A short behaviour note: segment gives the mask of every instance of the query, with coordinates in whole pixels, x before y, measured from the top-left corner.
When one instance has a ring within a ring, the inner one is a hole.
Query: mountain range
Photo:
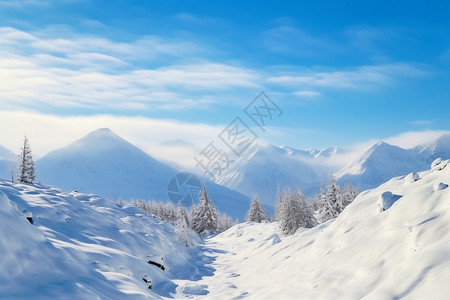
[[[167,165],[156,160],[143,151],[117,135],[107,128],[102,128],[95,131],[63,148],[50,152],[36,162],[36,167],[38,180],[44,183],[53,185],[70,191],[74,190],[87,193],[94,193],[112,199],[121,199],[125,200],[138,199],[161,201],[168,201],[168,184],[172,177],[177,176],[178,171]],[[249,206],[249,198],[240,193],[207,180],[203,179],[210,196],[220,211],[238,219],[242,220]]]
[[[416,146],[410,149],[406,149],[380,141],[374,144],[358,155],[345,165],[340,165],[339,160],[340,156],[348,154],[350,150],[345,148],[331,147],[320,151],[316,150],[301,150],[284,146],[279,147],[271,145],[262,146],[257,144],[251,148],[238,159],[236,163],[223,174],[218,183],[250,196],[257,193],[260,200],[266,204],[273,205],[276,200],[277,186],[281,189],[288,187],[294,189],[301,188],[306,196],[312,196],[320,191],[319,186],[327,182],[330,174],[334,174],[342,186],[348,182],[362,190],[373,188],[393,177],[407,174],[416,170],[424,170],[428,168],[433,160],[438,157],[450,158],[450,134],[444,134],[433,142]]]
[[[248,209],[249,198],[257,194],[260,200],[271,211],[276,199],[277,185],[282,189],[289,187],[293,189],[301,188],[306,196],[312,196],[319,191],[320,185],[327,182],[330,172],[336,176],[340,184],[350,183],[362,190],[373,188],[392,177],[404,175],[410,172],[429,168],[430,163],[437,157],[450,158],[450,134],[444,134],[433,142],[406,149],[383,142],[378,142],[372,145],[345,165],[340,162],[340,157],[347,155],[351,149],[336,147],[331,147],[320,150],[311,149],[301,150],[286,146],[254,145],[241,155],[239,159],[230,166],[215,183],[199,176],[205,183],[211,197],[221,211],[242,220],[245,213]],[[142,199],[164,201],[168,200],[167,188],[169,181],[179,172],[172,167],[155,159],[108,129],[99,129],[63,148],[51,152],[36,162],[37,175],[39,181],[66,189],[98,194],[111,199]],[[0,146],[0,177],[10,178],[10,161],[17,160],[17,156],[5,148]]]

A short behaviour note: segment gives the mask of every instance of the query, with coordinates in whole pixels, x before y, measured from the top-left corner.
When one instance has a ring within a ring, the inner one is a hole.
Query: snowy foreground
[[[420,179],[412,174],[395,178],[375,189],[364,192],[335,220],[310,230],[300,230],[292,236],[284,237],[280,235],[276,224],[240,224],[206,242],[207,253],[213,260],[214,277],[205,277],[197,282],[177,281],[180,298],[183,290],[192,293],[206,294],[205,298],[216,299],[248,298],[253,299],[393,299],[449,299],[450,291],[450,187],[450,164],[441,171],[447,162],[443,162],[430,171],[419,173]],[[387,211],[380,212],[379,204],[381,195],[389,190],[395,197],[384,196],[384,200],[397,200]]]
[[[175,292],[176,285],[170,279],[176,277],[195,278],[199,271],[189,262],[196,260],[195,256],[198,250],[190,250],[179,242],[172,226],[133,207],[119,208],[114,202],[92,195],[77,193],[66,193],[52,187],[13,184],[0,180],[0,299],[152,299]],[[164,271],[147,261],[154,262],[164,266]],[[32,217],[33,225],[28,221],[26,217]],[[148,289],[151,282],[153,289]]]
[[[63,192],[55,188],[43,186],[15,185],[0,180],[0,299],[156,299],[160,298],[253,299],[397,299],[447,299],[450,294],[450,166],[445,160],[428,171],[395,178],[375,189],[361,193],[336,220],[309,230],[301,230],[289,237],[281,236],[276,224],[240,224],[217,236],[194,248],[187,248],[179,242],[172,226],[131,207],[120,207],[112,202],[93,195]],[[164,271],[148,261],[164,265]],[[147,289],[151,279],[152,289]],[[26,217],[32,218],[32,225]]]

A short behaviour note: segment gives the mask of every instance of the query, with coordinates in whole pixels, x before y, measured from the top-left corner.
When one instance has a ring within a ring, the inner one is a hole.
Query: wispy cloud
[[[320,37],[312,34],[302,29],[297,27],[288,20],[281,20],[281,24],[268,30],[263,32],[261,38],[262,45],[266,47],[270,51],[294,55],[309,56],[323,54],[325,52],[329,53],[332,48],[335,52],[340,48],[334,41],[329,38]]]
[[[413,120],[415,121],[410,121],[409,124],[417,126],[420,126],[429,125],[433,123],[433,121],[429,120]]]
[[[426,131],[417,131],[405,132],[395,136],[389,137],[384,139],[384,141],[391,144],[396,145],[405,149],[413,148],[420,145],[427,144],[435,140],[444,134],[450,133],[449,131],[437,130],[430,130]]]
[[[392,84],[396,79],[402,77],[423,76],[429,73],[413,65],[407,64],[389,64],[387,65],[364,66],[344,71],[339,70],[323,71],[306,70],[288,75],[281,75],[268,78],[267,82],[288,86],[295,86],[337,88],[368,88],[380,85]]]
[[[304,98],[315,98],[321,95],[321,93],[316,91],[304,90],[300,90],[302,91],[296,91],[292,93],[295,95]]]
[[[129,43],[116,42],[102,38],[84,37],[76,36],[72,39],[66,38],[47,38],[10,28],[0,28],[0,44],[2,48],[0,62],[0,109],[17,109],[24,108],[31,109],[48,106],[53,107],[114,109],[118,110],[173,109],[191,108],[209,103],[214,102],[211,91],[225,91],[238,88],[258,88],[259,75],[253,71],[242,67],[200,60],[194,64],[170,64],[164,67],[151,67],[152,61],[167,56],[181,57],[202,53],[201,47],[188,42],[168,41],[155,37],[145,37],[137,41]]]

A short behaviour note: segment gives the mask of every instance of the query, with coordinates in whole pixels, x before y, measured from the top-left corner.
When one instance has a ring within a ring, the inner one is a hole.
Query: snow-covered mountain
[[[311,229],[299,229],[293,236],[281,236],[277,223],[249,223],[239,224],[225,232],[207,241],[205,246],[213,259],[212,266],[215,270],[213,276],[205,276],[199,281],[176,281],[181,286],[185,286],[192,290],[210,291],[205,299],[365,299],[447,299],[450,294],[450,171],[450,161],[447,160],[419,174],[397,177],[372,190],[362,192],[336,219]],[[380,209],[380,201],[388,199],[384,195],[391,195],[395,202],[385,212]]]
[[[10,179],[11,175],[10,172],[11,164],[16,165],[17,163],[18,157],[13,152],[1,145],[0,146],[0,178],[9,179]]]
[[[168,184],[172,177],[178,173],[175,169],[154,159],[146,153],[117,135],[108,129],[104,128],[91,132],[86,136],[61,149],[51,152],[36,162],[38,180],[46,184],[50,184],[70,191],[74,190],[87,193],[95,193],[110,199],[141,199],[163,201],[168,201],[167,190]],[[242,220],[249,206],[249,197],[209,181],[205,180],[209,195],[221,212],[224,212],[233,217]]]
[[[378,142],[365,151],[357,160],[346,166],[337,172],[336,176],[342,184],[349,180],[353,185],[357,186],[362,190],[374,187],[390,178],[411,172],[415,170],[424,170],[428,167],[432,160],[432,156],[420,152],[417,148],[413,149],[404,149],[397,146],[391,145],[384,142]]]
[[[440,157],[445,158],[450,158],[450,134],[444,134],[435,141],[431,143],[422,145],[415,148],[421,153],[428,155],[433,160],[436,158]]]
[[[446,159],[450,159],[450,134],[445,134],[429,144],[423,144],[410,149],[405,149],[383,142],[379,142],[373,145],[369,148],[357,159],[344,167],[336,173],[340,183],[344,183],[349,181],[363,190],[375,187],[390,178],[411,172],[417,170],[425,170],[434,159],[441,157]]]
[[[273,205],[276,201],[277,185],[281,188],[290,187],[295,189],[300,186],[306,194],[312,189],[316,191],[322,178],[327,175],[328,169],[318,164],[314,164],[314,156],[319,152],[312,150],[300,150],[288,147],[278,147],[271,145],[265,146],[255,145],[247,151],[221,176],[217,182],[230,188],[251,196],[257,193],[259,198],[262,203]]]
[[[198,274],[195,253],[179,241],[173,226],[134,207],[123,207],[116,205],[113,201],[104,199],[97,196],[78,193],[68,193],[52,187],[37,185],[12,184],[0,179],[0,282],[0,299],[157,299],[175,292],[176,285],[172,280],[178,276],[195,278]],[[192,231],[189,236],[196,242],[200,242]],[[164,270],[148,262],[160,263],[164,266]],[[148,289],[151,281],[152,288]]]
[[[405,149],[383,142],[377,142],[344,165],[341,163],[349,160],[351,149],[336,147],[331,147],[320,150],[301,150],[289,147],[263,146],[256,145],[243,154],[217,182],[252,197],[256,192],[263,203],[274,205],[277,187],[283,188],[288,187],[294,189],[301,187],[306,196],[311,196],[318,192],[320,184],[328,181],[329,173],[335,173],[341,185],[350,182],[361,190],[373,188],[391,178],[417,170],[425,170],[436,157],[450,158],[450,134],[446,134],[431,143],[422,145],[409,149]]]

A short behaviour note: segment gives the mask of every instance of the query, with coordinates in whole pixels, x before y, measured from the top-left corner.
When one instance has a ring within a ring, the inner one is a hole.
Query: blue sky
[[[160,141],[180,138],[191,143],[203,143],[193,132],[202,129],[198,136],[212,135],[211,140],[246,107],[261,90],[267,93],[284,111],[283,116],[271,122],[269,130],[259,135],[268,142],[302,148],[320,148],[333,145],[348,145],[395,136],[405,132],[450,130],[448,115],[450,56],[450,3],[446,1],[296,1],[110,1],[68,0],[59,1],[0,1],[0,109],[14,126],[4,136],[6,147],[18,141],[12,138],[19,130],[41,136],[46,132],[62,135],[55,127],[70,131],[69,137],[80,136],[93,129],[79,124],[100,125],[121,132],[123,119],[139,128],[139,121],[173,128],[160,136],[149,129],[147,138]],[[34,121],[32,130],[20,126],[22,118]],[[180,128],[189,128],[182,136],[170,135]],[[142,136],[134,142],[146,144]]]

